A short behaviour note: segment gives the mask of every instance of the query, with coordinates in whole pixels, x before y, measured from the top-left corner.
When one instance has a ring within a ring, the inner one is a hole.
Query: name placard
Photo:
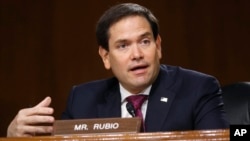
[[[136,133],[140,131],[141,121],[141,119],[137,117],[133,117],[135,118],[103,118],[89,119],[85,119],[65,120],[56,120],[54,123],[54,130],[53,135],[58,135],[75,134],[79,134],[98,133],[104,133],[121,132],[125,132]]]

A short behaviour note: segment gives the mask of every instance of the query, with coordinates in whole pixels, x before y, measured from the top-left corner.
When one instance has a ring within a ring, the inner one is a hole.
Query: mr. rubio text
[[[119,128],[119,123],[95,123],[94,125],[93,123],[92,130],[115,130]],[[89,130],[88,127],[88,125],[86,124],[75,124],[74,127],[74,131],[76,131]]]

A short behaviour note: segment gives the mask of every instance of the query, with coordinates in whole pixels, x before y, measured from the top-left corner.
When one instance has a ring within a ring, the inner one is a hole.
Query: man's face
[[[159,34],[156,40],[154,39],[152,31],[149,23],[144,17],[140,16],[129,16],[120,20],[114,24],[110,27],[109,32],[110,37],[108,42],[109,44],[109,51],[107,51],[101,47],[99,47],[99,53],[103,59],[104,65],[106,69],[111,69],[123,87],[132,93],[136,94],[143,90],[150,85],[151,85],[156,78],[158,74],[161,55],[161,40]]]

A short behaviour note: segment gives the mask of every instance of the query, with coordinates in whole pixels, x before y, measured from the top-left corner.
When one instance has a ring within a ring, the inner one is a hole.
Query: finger
[[[20,121],[24,123],[24,125],[33,125],[46,124],[44,123],[48,124],[52,124],[55,120],[53,116],[43,116],[35,115],[33,116],[29,116],[25,119],[26,120]]]
[[[17,116],[19,120],[20,119],[24,118],[24,120],[27,116],[38,115],[49,115],[53,114],[54,110],[53,108],[49,107],[35,107],[31,108],[28,108],[22,109],[18,112]]]
[[[54,109],[50,107],[36,107],[29,109],[30,114],[28,115],[50,115],[54,113]]]
[[[23,126],[23,129],[21,130],[26,131],[22,133],[19,135],[26,136],[31,136],[29,135],[33,136],[39,134],[45,134],[52,133],[53,131],[53,126]]]
[[[34,107],[48,107],[50,104],[52,100],[51,97],[47,96],[49,97],[47,97],[38,104]]]
[[[52,124],[48,125],[49,124],[31,125],[15,124],[15,122],[11,122],[11,123],[8,128],[7,133],[7,137],[27,137],[37,135],[41,134],[39,135],[45,134],[52,133],[53,129],[53,128]]]
[[[25,133],[25,134],[17,132],[14,132],[16,133],[6,136],[9,137],[30,137],[35,136],[33,134]]]

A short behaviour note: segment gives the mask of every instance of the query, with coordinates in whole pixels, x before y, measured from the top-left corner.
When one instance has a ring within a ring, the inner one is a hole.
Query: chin
[[[134,86],[138,88],[143,88],[144,89],[150,85],[151,84],[147,81],[148,82],[143,81],[143,82],[138,81],[134,81]]]

